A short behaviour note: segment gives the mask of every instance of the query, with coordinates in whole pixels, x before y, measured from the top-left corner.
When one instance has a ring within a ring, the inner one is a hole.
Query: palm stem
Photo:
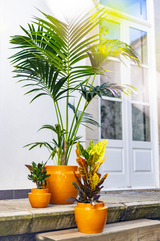
[[[62,117],[59,107],[58,102],[56,102],[58,112],[61,124],[61,129],[63,130],[64,129]]]
[[[81,120],[83,116],[85,110],[89,104],[86,100],[85,105],[82,112],[80,117],[78,121],[75,125],[75,128],[74,128],[72,136],[73,136],[73,140],[71,136],[72,143],[70,144],[72,145],[68,145],[69,147],[69,153],[67,157],[67,161],[68,160],[73,146],[74,141],[78,131]],[[74,137],[73,135],[74,133]]]
[[[69,96],[69,91],[67,91],[67,95],[66,104],[66,136],[65,140],[67,141],[68,131],[68,110]],[[67,89],[69,85],[68,81],[67,80]]]
[[[69,85],[70,78],[68,77],[67,84],[67,89],[68,89],[67,93],[66,106],[66,136],[65,140],[67,143],[68,131],[68,110],[69,96],[69,89],[70,83]],[[68,46],[67,55],[68,55],[67,58],[67,76],[70,76],[69,75],[70,72],[69,69],[70,64],[68,63],[70,63],[69,58],[70,54],[69,56],[69,33],[68,35],[68,44],[67,48]]]
[[[56,117],[57,117],[58,124],[60,124],[59,119],[59,117],[56,104],[54,100],[53,101],[56,113]]]
[[[71,139],[69,140],[72,140],[72,144],[71,141],[69,143],[68,148],[69,146],[68,150],[69,148],[69,153],[67,157],[67,161],[68,160],[73,146],[73,144],[77,134],[81,121],[82,118],[85,110],[89,104],[90,103],[86,100],[83,110],[77,122],[76,123],[72,133]],[[90,87],[89,92],[90,93],[93,86],[95,79],[96,75],[95,73]],[[68,152],[67,150],[66,154]],[[73,136],[73,140],[72,138]]]
[[[81,95],[78,102],[75,112],[73,118],[70,129],[68,139],[70,139],[70,135],[71,135],[74,122],[76,118],[77,113],[80,103],[82,99],[82,95]],[[87,85],[91,76],[87,79],[86,83]]]

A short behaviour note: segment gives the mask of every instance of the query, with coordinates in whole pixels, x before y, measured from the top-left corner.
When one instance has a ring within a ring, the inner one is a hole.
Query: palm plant
[[[119,59],[123,62],[123,58],[131,59],[136,65],[140,65],[136,52],[128,45],[118,40],[111,40],[105,39],[102,33],[91,35],[92,30],[99,24],[99,20],[106,17],[107,11],[103,8],[99,10],[97,6],[86,14],[78,9],[78,14],[76,11],[76,16],[71,17],[67,24],[53,17],[42,12],[45,19],[35,17],[35,21],[32,24],[28,24],[29,30],[24,29],[21,25],[22,30],[24,31],[24,35],[16,35],[12,37],[10,42],[15,45],[14,48],[18,50],[17,53],[11,56],[11,62],[14,66],[15,77],[20,78],[19,82],[24,82],[24,87],[28,87],[31,89],[25,93],[34,95],[31,102],[44,95],[50,96],[54,104],[57,120],[56,126],[50,125],[45,125],[40,129],[50,129],[57,135],[57,139],[53,139],[51,143],[47,142],[38,142],[29,144],[31,149],[37,146],[44,146],[50,151],[50,158],[55,158],[56,153],[58,157],[57,161],[58,165],[66,165],[67,163],[73,146],[81,137],[77,135],[80,124],[89,123],[98,126],[98,123],[93,120],[92,116],[85,112],[87,107],[93,98],[97,95],[102,98],[102,95],[109,96],[113,94],[114,96],[119,95],[119,90],[129,95],[132,93],[133,89],[131,86],[109,83],[109,82],[99,86],[94,86],[96,75],[107,75],[107,71],[100,66],[111,57],[115,57]],[[66,108],[65,115],[66,119],[64,124],[62,117],[62,112],[59,105],[61,99],[65,100]],[[81,94],[75,106],[70,102],[77,91]],[[91,65],[81,65],[80,61],[87,59],[89,57]],[[69,109],[73,110],[73,118],[69,126]],[[82,112],[80,108],[83,97],[85,101]]]

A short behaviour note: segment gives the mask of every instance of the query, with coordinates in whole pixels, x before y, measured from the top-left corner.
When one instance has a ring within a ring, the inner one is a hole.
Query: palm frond
[[[28,59],[28,67],[20,66],[15,66],[17,69],[13,72],[17,72],[17,76],[14,77],[22,78],[18,82],[26,81],[24,82],[28,81],[30,85],[25,85],[22,87],[31,87],[29,88],[31,89],[24,94],[29,94],[34,93],[32,94],[37,94],[31,101],[31,102],[37,98],[43,95],[49,95],[54,101],[55,102],[62,98],[66,97],[65,96],[64,94],[69,90],[63,87],[69,76],[65,77],[59,77],[59,70],[57,70],[53,64],[49,65],[48,61],[46,59],[45,61],[38,58],[37,57],[35,62],[35,60],[33,61]]]
[[[81,117],[81,122],[79,122],[83,125],[84,125],[89,128],[89,127],[84,124],[90,124],[95,126],[100,127],[99,123],[93,119],[93,118],[92,114],[91,114],[84,112],[82,118]],[[78,121],[82,113],[82,111],[77,110],[77,113],[76,110],[76,109],[74,105],[70,103],[68,103],[69,107],[73,110],[74,113],[74,115],[76,111],[76,121]]]
[[[80,93],[81,93],[88,103],[97,95],[101,98],[103,98],[103,96],[111,97],[115,97],[119,98],[120,96],[120,92],[124,92],[126,95],[131,96],[131,94],[135,92],[135,90],[137,89],[130,85],[121,84],[106,82],[108,83],[103,83],[102,85],[94,87],[93,85],[91,88],[91,85],[81,85],[81,89]]]
[[[105,40],[101,40],[99,45],[95,46],[93,46],[89,49],[91,50],[87,52],[90,59],[91,63],[93,67],[100,67],[111,57],[118,58],[121,62],[125,63],[125,60],[132,60],[139,68],[141,65],[138,54],[136,52],[131,46],[121,41],[116,39],[110,40],[111,39],[107,39]]]

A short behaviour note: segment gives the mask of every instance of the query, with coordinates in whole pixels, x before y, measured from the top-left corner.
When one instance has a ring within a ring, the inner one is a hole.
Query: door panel
[[[103,186],[104,186],[104,190],[109,189],[126,188],[127,180],[126,169],[127,169],[125,165],[126,165],[125,161],[124,152],[124,148],[114,148],[108,147],[107,146],[105,155],[108,155],[108,158],[107,158],[102,166],[101,171],[102,175],[103,175],[107,172],[109,173],[108,177],[104,183]]]
[[[115,173],[119,172],[124,173],[124,152],[123,148],[107,148],[107,153],[105,154],[109,156],[108,160],[107,158],[105,162],[104,164],[103,169],[104,172]],[[113,161],[110,161],[111,160]]]
[[[145,187],[150,188],[154,187],[156,182],[155,177],[155,166],[153,160],[153,153],[152,149],[138,149],[133,148],[132,153],[132,167],[131,180],[132,186],[136,188]]]
[[[152,169],[152,152],[151,150],[141,149],[133,149],[133,161],[134,169],[133,167],[134,172],[150,172],[150,174],[153,170]]]

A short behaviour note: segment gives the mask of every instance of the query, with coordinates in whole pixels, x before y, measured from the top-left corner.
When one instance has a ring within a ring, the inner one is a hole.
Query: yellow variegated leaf
[[[108,173],[106,173],[100,180],[98,186],[100,186],[108,176]]]
[[[99,177],[96,173],[92,176],[91,181],[91,188],[93,191],[99,182]]]
[[[79,166],[81,166],[81,167],[85,165],[86,162],[84,158],[80,157],[79,152],[79,151],[80,150],[76,149],[76,153],[77,157],[76,160]]]
[[[80,157],[78,149],[76,149],[77,158],[76,159],[77,162],[80,167],[78,168],[81,175],[85,181],[86,183],[88,180],[88,165],[86,160]]]
[[[94,141],[92,139],[89,143],[89,145],[87,149],[86,149],[89,154],[90,154],[92,150],[94,147]]]
[[[92,150],[91,154],[97,153],[99,156],[99,158],[97,155],[97,159],[95,161],[97,162],[102,159],[103,156],[105,152],[105,148],[107,144],[107,140],[104,140],[96,144],[94,148]]]
[[[85,176],[85,173],[83,168],[81,167],[79,167],[78,170],[81,176]]]
[[[94,170],[94,172],[97,172],[99,168],[106,159],[108,156],[104,158],[105,159],[100,160],[98,164],[96,166]]]
[[[99,180],[101,178],[101,174],[97,172],[97,175],[99,176]]]
[[[89,158],[87,161],[87,164],[91,167],[94,165],[99,157],[100,156],[96,153],[93,153]]]

